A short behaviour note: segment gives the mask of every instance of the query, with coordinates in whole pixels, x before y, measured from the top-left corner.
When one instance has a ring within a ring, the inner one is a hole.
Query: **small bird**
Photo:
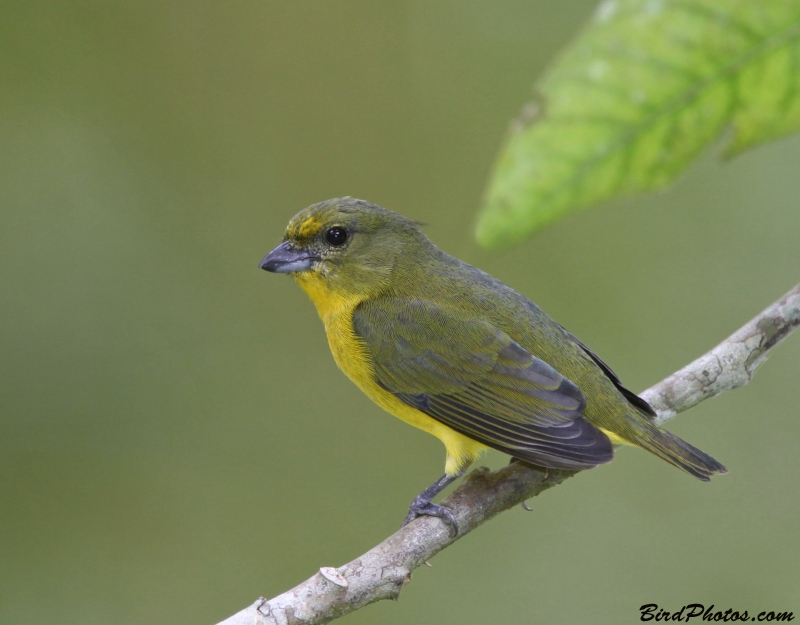
[[[421,514],[441,517],[458,533],[456,518],[448,508],[431,502],[434,497],[462,474],[483,451],[489,447],[536,466],[577,471],[608,463],[613,457],[613,445],[622,443],[641,447],[703,481],[727,470],[717,460],[652,423],[655,412],[648,403],[624,387],[611,369],[590,349],[521,294],[486,273],[441,251],[422,233],[418,223],[367,201],[347,197],[328,200],[303,209],[290,221],[281,243],[262,260],[260,268],[276,273],[289,273],[310,297],[324,323],[331,352],[338,366],[368,397],[391,414],[441,439],[446,449],[445,474],[413,500],[403,526]]]

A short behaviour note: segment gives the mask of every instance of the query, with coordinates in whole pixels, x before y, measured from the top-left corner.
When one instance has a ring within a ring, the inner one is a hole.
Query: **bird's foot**
[[[420,497],[418,497],[413,500],[408,513],[402,524],[403,527],[415,519],[420,516],[432,516],[440,518],[447,522],[452,528],[454,536],[458,535],[459,530],[457,521],[454,515],[450,509],[444,506],[433,503]]]
[[[466,467],[454,475],[444,475],[421,493],[415,497],[411,504],[408,514],[402,524],[403,527],[418,517],[424,515],[438,517],[447,522],[453,528],[454,536],[458,535],[459,528],[455,517],[451,510],[447,507],[432,503],[433,498],[464,473],[466,469]]]

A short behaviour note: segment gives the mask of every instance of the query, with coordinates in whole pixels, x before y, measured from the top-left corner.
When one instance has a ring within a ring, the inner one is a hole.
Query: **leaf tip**
[[[484,207],[479,216],[475,231],[475,236],[479,245],[485,249],[496,250],[511,247],[521,242],[530,232],[518,224],[518,219],[507,210],[492,204],[488,204]]]
[[[491,249],[495,247],[496,241],[494,234],[493,234],[491,226],[487,225],[487,219],[484,212],[482,212],[479,217],[475,229],[475,237],[478,244],[485,249]]]

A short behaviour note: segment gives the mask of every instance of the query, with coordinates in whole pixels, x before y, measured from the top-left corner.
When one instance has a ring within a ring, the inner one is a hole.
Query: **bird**
[[[440,250],[422,231],[420,223],[365,200],[345,197],[322,201],[300,211],[289,222],[281,243],[264,257],[258,266],[268,272],[289,274],[313,301],[325,327],[330,350],[339,368],[376,404],[398,418],[439,438],[445,447],[445,474],[414,498],[402,526],[423,515],[442,518],[457,535],[459,526],[450,508],[432,502],[436,495],[464,474],[473,461],[489,448],[508,454],[515,460],[546,468],[580,471],[612,461],[615,443],[641,447],[702,481],[728,470],[717,460],[655,424],[655,411],[645,400],[624,387],[612,369],[588,347],[524,296],[494,277]]]

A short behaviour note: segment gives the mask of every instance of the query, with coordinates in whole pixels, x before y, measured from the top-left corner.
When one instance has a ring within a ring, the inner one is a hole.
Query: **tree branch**
[[[402,588],[410,579],[412,571],[437,553],[501,512],[511,508],[573,476],[576,472],[538,469],[521,463],[513,463],[495,472],[482,467],[471,472],[444,503],[452,510],[458,521],[460,532],[456,538],[452,536],[448,525],[438,518],[422,517],[403,528],[363,555],[338,569],[327,567],[293,589],[270,600],[262,599],[217,625],[316,625],[328,622],[381,599],[397,599]],[[800,284],[712,350],[640,395],[658,411],[657,423],[662,423],[706,399],[748,383],[771,349],[800,325]]]

